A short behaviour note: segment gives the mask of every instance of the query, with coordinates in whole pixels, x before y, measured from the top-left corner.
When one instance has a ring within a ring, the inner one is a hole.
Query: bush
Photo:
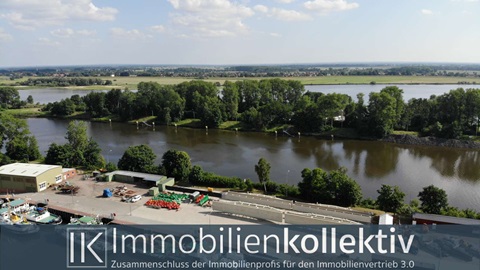
[[[247,189],[247,182],[240,178],[236,177],[231,177],[221,176],[214,173],[208,172],[204,172],[200,166],[194,166],[191,171],[189,175],[189,180],[191,184],[196,185],[211,187],[232,188]]]

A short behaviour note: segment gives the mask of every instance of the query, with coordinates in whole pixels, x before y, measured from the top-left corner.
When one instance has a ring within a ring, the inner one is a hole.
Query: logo
[[[107,268],[107,250],[108,246],[107,235],[107,228],[67,228],[67,268]]]

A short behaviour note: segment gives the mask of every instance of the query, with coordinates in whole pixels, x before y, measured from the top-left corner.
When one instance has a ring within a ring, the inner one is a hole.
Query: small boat
[[[26,234],[35,233],[39,231],[39,227],[35,224],[26,220],[26,218],[23,218],[14,213],[10,212],[8,208],[2,208],[0,211],[0,226],[4,229],[12,232],[18,234]]]
[[[50,213],[46,207],[42,207],[32,206],[30,208],[25,214],[27,220],[38,224],[44,224],[57,225],[62,223],[62,219],[61,216],[60,216]]]
[[[67,224],[69,225],[104,225],[98,217],[96,218],[88,216],[82,216],[84,217],[76,218],[70,218],[70,223]]]

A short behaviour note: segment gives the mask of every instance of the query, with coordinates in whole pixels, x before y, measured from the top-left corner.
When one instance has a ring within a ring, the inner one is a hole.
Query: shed
[[[160,175],[143,173],[127,171],[118,170],[105,174],[104,173],[105,181],[113,181],[133,183],[139,183],[139,182],[147,184],[152,186],[156,186],[158,185],[160,181],[165,180],[168,178],[165,176]]]
[[[159,189],[159,191],[165,191],[167,186],[171,186],[175,185],[175,179],[173,178],[167,178],[165,177],[159,181],[157,185]]]
[[[389,214],[385,213],[381,215],[380,214],[379,221],[379,225],[393,225],[393,216]]]
[[[151,196],[155,196],[159,194],[159,188],[157,187],[151,187],[149,190],[149,195]]]

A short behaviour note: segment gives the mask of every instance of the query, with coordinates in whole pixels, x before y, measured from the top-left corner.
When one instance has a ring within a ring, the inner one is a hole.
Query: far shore
[[[376,84],[381,85],[448,85],[465,84],[466,88],[480,84],[480,79],[471,77],[432,76],[329,76],[307,77],[223,77],[207,78],[185,77],[95,77],[105,81],[108,80],[112,81],[111,85],[74,86],[63,87],[43,86],[20,86],[15,84],[26,80],[30,77],[26,77],[12,81],[8,80],[4,77],[0,77],[0,85],[13,85],[19,90],[26,89],[49,88],[53,88],[75,90],[109,90],[113,88],[128,89],[136,89],[138,84],[143,81],[151,81],[156,82],[162,85],[173,85],[188,81],[197,80],[201,80],[221,85],[226,81],[255,80],[270,79],[277,78],[287,80],[298,80],[304,85],[372,85]]]

